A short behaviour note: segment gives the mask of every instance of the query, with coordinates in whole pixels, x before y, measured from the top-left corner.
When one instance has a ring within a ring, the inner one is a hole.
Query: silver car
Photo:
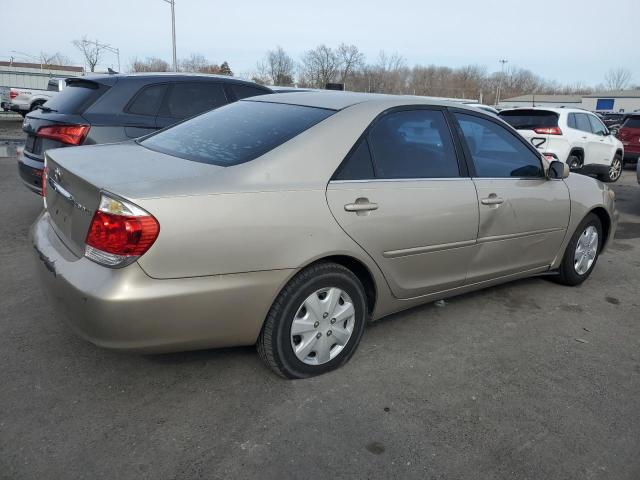
[[[299,92],[256,97],[225,106],[135,142],[48,151],[46,156],[45,207],[31,231],[39,272],[54,301],[80,335],[98,345],[114,349],[155,352],[255,344],[266,365],[286,378],[304,378],[337,368],[353,356],[368,321],[424,303],[549,271],[564,285],[578,285],[590,275],[601,252],[613,236],[617,221],[613,191],[595,179],[571,173],[562,162],[549,163],[512,128],[494,116],[463,105],[421,98],[332,92]]]

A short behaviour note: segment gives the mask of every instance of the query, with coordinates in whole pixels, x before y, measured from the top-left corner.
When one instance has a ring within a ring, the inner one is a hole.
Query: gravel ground
[[[342,370],[304,381],[283,381],[262,367],[252,347],[150,356],[120,354],[102,350],[76,337],[52,311],[35,278],[26,230],[40,210],[41,200],[19,184],[14,158],[0,161],[0,479],[103,479],[270,478],[589,479],[637,480],[640,476],[640,209],[640,190],[631,171],[615,187],[622,216],[618,237],[586,283],[576,288],[561,287],[543,278],[525,280],[448,300],[445,307],[428,305],[384,319],[368,327],[358,352]]]

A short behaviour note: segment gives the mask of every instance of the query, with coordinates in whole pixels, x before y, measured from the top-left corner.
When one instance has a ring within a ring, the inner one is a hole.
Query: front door
[[[388,112],[373,124],[367,135],[363,136],[345,160],[327,188],[327,198],[331,211],[345,232],[369,254],[382,270],[394,295],[400,298],[410,298],[463,285],[474,248],[478,226],[478,207],[475,187],[471,179],[461,173],[450,130],[443,111],[436,109],[404,110]]]
[[[610,165],[614,156],[616,148],[616,144],[613,136],[609,135],[609,131],[605,126],[595,115],[587,114],[589,120],[591,125],[592,134],[590,135],[589,148],[590,153],[593,153],[593,161],[600,164]]]
[[[479,225],[477,242],[469,269],[467,284],[549,266],[558,253],[566,232],[569,220],[570,204],[568,189],[563,180],[546,180],[541,157],[519,137],[498,122],[467,113],[457,112],[455,116],[465,139],[467,155],[472,159],[473,181],[477,190],[479,210]]]

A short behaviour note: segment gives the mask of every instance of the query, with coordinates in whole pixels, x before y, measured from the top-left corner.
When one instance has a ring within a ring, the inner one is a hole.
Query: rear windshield
[[[628,117],[627,119],[621,127],[628,128],[640,129],[640,116],[635,116],[633,117]]]
[[[160,132],[141,141],[141,145],[150,149],[189,160],[221,166],[230,166],[253,160],[291,139],[336,112],[326,109],[284,104],[248,101],[240,101],[205,113]]]
[[[524,130],[524,129],[531,130],[536,128],[553,127],[558,127],[558,114],[550,111],[538,110],[522,110],[516,110],[500,112],[499,116],[513,127],[517,129]]]
[[[51,109],[61,113],[76,114],[82,113],[108,90],[107,86],[92,81],[84,80],[74,80],[68,82],[65,88],[59,93],[46,102],[46,106]]]

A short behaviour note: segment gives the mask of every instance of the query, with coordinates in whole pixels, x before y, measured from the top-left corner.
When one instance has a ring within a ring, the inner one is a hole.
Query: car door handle
[[[481,203],[484,205],[499,205],[503,203],[504,199],[492,193],[489,197],[481,199]]]
[[[364,212],[376,210],[378,209],[378,204],[376,203],[369,202],[369,200],[365,198],[358,198],[354,203],[346,204],[344,207],[345,211],[352,212]]]

